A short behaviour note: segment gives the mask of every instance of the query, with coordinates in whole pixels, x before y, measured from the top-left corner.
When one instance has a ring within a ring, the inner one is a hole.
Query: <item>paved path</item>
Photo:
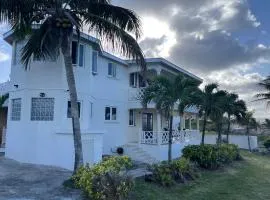
[[[81,200],[79,191],[65,188],[62,185],[63,181],[67,179],[71,176],[71,172],[60,168],[50,167],[40,165],[22,164],[18,162],[12,160],[6,159],[0,156],[0,200]]]

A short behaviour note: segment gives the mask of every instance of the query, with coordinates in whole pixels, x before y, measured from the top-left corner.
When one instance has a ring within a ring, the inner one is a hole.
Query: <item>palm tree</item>
[[[225,111],[226,111],[228,119],[227,130],[227,134],[226,132],[227,137],[227,141],[229,144],[229,138],[231,123],[232,117],[240,118],[240,117],[244,115],[247,109],[246,106],[245,102],[242,100],[237,99],[239,98],[237,94],[233,93],[228,93],[226,97]]]
[[[44,0],[0,0],[0,22],[10,24],[14,33],[18,40],[27,38],[27,42],[22,51],[21,60],[27,69],[33,57],[42,60],[54,59],[58,57],[62,54],[64,59],[66,75],[70,96],[75,155],[74,174],[83,163],[81,138],[81,134],[78,110],[77,101],[77,93],[72,63],[71,48],[75,35],[79,43],[80,32],[84,26],[89,28],[89,31],[94,32],[101,38],[109,42],[114,50],[117,50],[124,56],[135,59],[140,66],[145,70],[146,66],[143,54],[136,40],[141,35],[140,21],[137,15],[131,10],[112,5],[109,0],[56,0],[52,1]],[[131,35],[132,33],[136,38],[135,40]]]
[[[248,111],[250,112],[246,112],[242,117],[238,119],[238,121],[240,124],[245,126],[246,128],[246,134],[248,137],[249,152],[250,150],[251,152],[250,136],[250,129],[254,128],[257,129],[259,125],[256,120],[253,116],[254,112]]]
[[[220,128],[221,118],[221,114],[223,117],[224,109],[224,104],[223,104],[226,93],[223,91],[218,91],[218,84],[214,83],[212,83],[205,86],[203,91],[201,91],[200,98],[200,112],[203,116],[203,124],[202,137],[201,144],[204,145],[205,134],[207,121],[210,116],[213,120],[214,118],[215,123],[218,128],[218,131],[221,127]]]
[[[268,104],[270,103],[270,76],[269,76],[261,82],[258,84],[262,87],[267,91],[263,93],[260,93],[255,96],[258,99],[255,101],[267,101],[267,105]]]
[[[175,80],[175,86],[177,89],[177,96],[179,100],[178,103],[178,111],[181,119],[183,119],[184,119],[183,114],[184,116],[184,111],[188,108],[194,106],[194,107],[199,105],[199,103],[200,91],[198,87],[200,83],[200,82],[182,75],[178,75]],[[181,129],[183,129],[183,120],[182,120],[181,125]]]
[[[270,129],[270,119],[265,119],[265,120],[262,124],[263,127],[267,129]]]
[[[0,96],[0,109],[1,109],[6,100],[9,98],[9,94],[5,94],[5,95]]]
[[[154,102],[156,104],[156,108],[169,122],[169,133],[168,154],[168,162],[171,162],[172,158],[172,134],[173,116],[175,109],[175,105],[179,102],[179,113],[183,113],[183,110],[188,107],[194,105],[191,97],[199,83],[193,81],[182,75],[178,75],[174,80],[172,80],[163,76],[157,76],[150,82],[148,87],[144,91],[142,98],[142,103],[145,108],[150,102]]]

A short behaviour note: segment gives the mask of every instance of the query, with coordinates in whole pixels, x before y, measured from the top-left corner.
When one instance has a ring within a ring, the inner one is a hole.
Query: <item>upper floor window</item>
[[[105,120],[108,121],[116,121],[117,119],[117,108],[115,107],[105,107]]]
[[[114,63],[108,63],[108,76],[112,77],[116,77],[116,64]]]
[[[78,46],[78,42],[74,41],[72,43],[72,63],[73,65],[77,65],[81,67],[83,67],[84,63],[84,46],[83,44],[79,44]]]
[[[21,117],[21,98],[17,98],[19,99],[12,99],[11,106],[11,121],[20,121]]]
[[[54,119],[54,98],[32,98],[31,109],[31,121],[53,121]]]
[[[92,73],[95,74],[97,73],[97,68],[98,60],[97,62],[98,58],[98,52],[97,51],[93,51],[92,54]]]
[[[134,72],[136,73],[131,73],[130,76],[130,86],[135,88],[140,87],[140,88],[142,87],[146,87],[146,84],[139,72]]]
[[[71,103],[72,102],[68,101],[67,112],[67,118],[72,118],[71,111]],[[81,103],[79,102],[77,102],[78,105],[79,117],[80,119],[81,107]]]

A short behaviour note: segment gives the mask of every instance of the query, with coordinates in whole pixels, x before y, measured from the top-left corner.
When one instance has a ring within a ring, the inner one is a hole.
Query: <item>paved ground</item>
[[[0,156],[0,200],[81,200],[79,191],[65,188],[62,185],[63,181],[70,177],[71,172],[63,169],[52,167],[43,166],[37,165],[26,164],[22,164],[12,160],[6,159]]]

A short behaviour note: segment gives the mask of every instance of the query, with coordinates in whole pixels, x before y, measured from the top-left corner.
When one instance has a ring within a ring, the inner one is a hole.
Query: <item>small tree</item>
[[[9,94],[4,94],[6,95],[0,96],[0,109],[2,107],[5,102],[9,97]]]
[[[200,112],[203,117],[203,124],[202,137],[201,144],[204,145],[205,139],[205,135],[207,120],[211,115],[213,120],[215,115],[217,116],[219,121],[215,120],[215,123],[218,128],[222,128],[220,126],[220,117],[224,111],[224,105],[223,103],[225,94],[224,91],[218,91],[218,84],[214,83],[205,86],[203,92],[202,90],[199,96],[200,108]]]
[[[238,121],[240,124],[245,126],[246,128],[246,134],[248,137],[248,141],[249,151],[253,150],[251,149],[250,138],[250,130],[253,128],[257,129],[259,125],[256,120],[253,116],[254,112],[248,111],[250,112],[246,112],[243,116],[238,119]]]
[[[168,156],[168,162],[171,162],[172,158],[171,152],[172,146],[172,135],[173,115],[175,110],[175,106],[178,102],[179,108],[179,112],[182,113],[184,109],[195,104],[192,99],[192,96],[197,87],[199,83],[193,81],[186,77],[182,75],[178,75],[174,80],[169,79],[163,76],[156,77],[151,81],[149,85],[145,90],[143,96],[142,103],[145,108],[150,102],[154,102],[156,105],[156,109],[160,111],[165,117],[169,122],[169,133]]]

